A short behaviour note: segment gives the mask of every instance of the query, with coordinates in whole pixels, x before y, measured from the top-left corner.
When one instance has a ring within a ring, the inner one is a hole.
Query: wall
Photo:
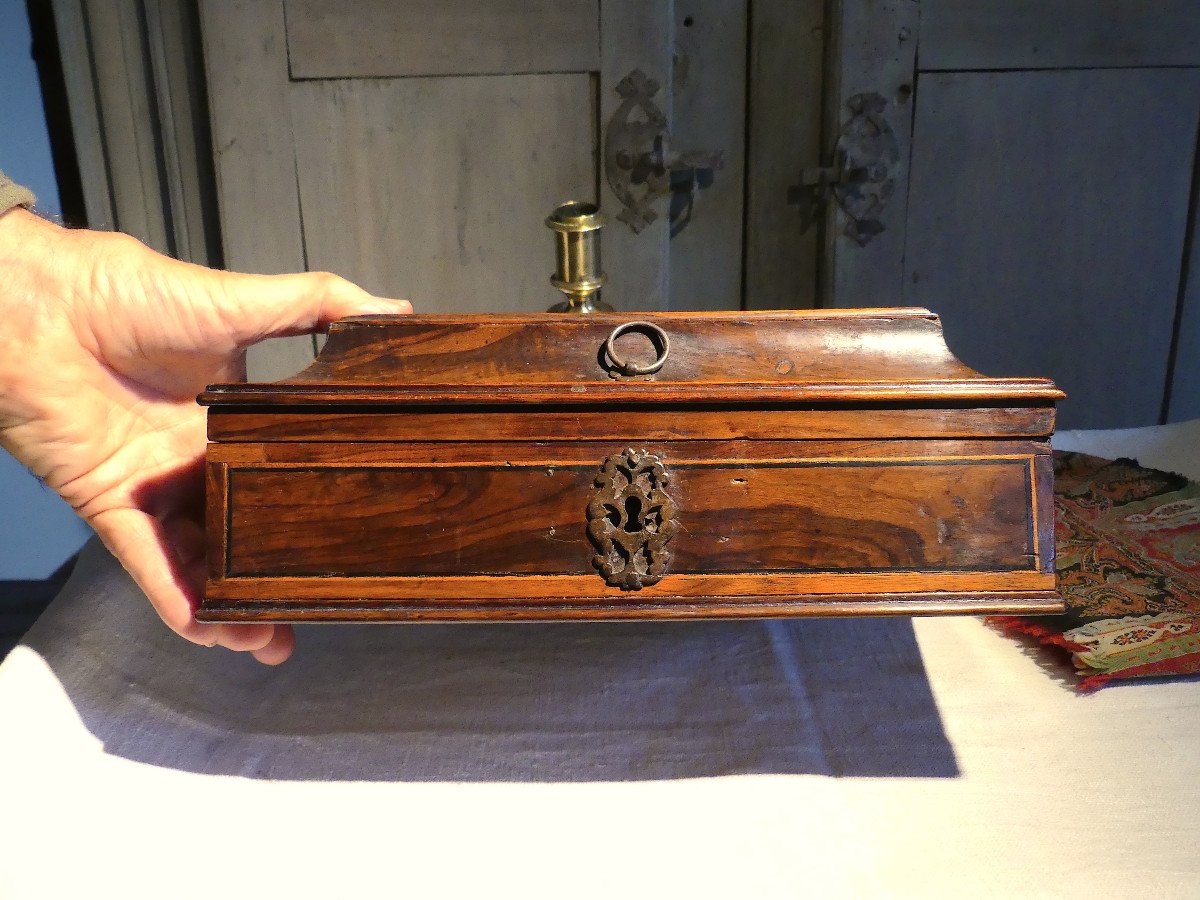
[[[36,68],[30,53],[30,35],[24,0],[0,0],[0,123],[0,170],[35,191],[38,197],[38,212],[53,219],[60,216],[59,200],[43,112]],[[91,530],[74,515],[71,509],[8,454],[0,450],[0,580],[46,578],[85,541]]]

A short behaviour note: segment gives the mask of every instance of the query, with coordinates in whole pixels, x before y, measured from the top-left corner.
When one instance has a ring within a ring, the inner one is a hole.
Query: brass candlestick
[[[612,307],[600,299],[600,290],[607,279],[601,268],[600,233],[605,221],[597,206],[586,201],[574,201],[559,205],[544,223],[555,233],[557,269],[550,279],[551,284],[566,295],[566,300],[551,307],[548,311],[584,314],[613,311]]]

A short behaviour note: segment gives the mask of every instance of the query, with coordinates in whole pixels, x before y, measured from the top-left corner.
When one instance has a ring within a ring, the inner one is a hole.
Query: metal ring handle
[[[622,324],[613,329],[604,345],[605,352],[611,365],[622,374],[628,376],[650,375],[659,371],[663,366],[670,351],[669,337],[663,329],[653,323],[645,321],[634,321]],[[615,348],[615,340],[622,334],[635,330],[645,334],[656,345],[657,355],[654,361],[646,365],[639,365],[628,361],[618,355]]]

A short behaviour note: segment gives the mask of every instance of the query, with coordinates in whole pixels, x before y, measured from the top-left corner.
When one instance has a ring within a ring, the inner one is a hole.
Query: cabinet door
[[[547,281],[554,266],[553,241],[542,221],[555,206],[568,199],[598,201],[610,220],[602,238],[607,300],[619,309],[736,308],[741,301],[744,116],[747,2],[700,2],[685,16],[668,0],[206,0],[201,10],[225,255],[229,268],[263,272],[328,269],[353,279],[374,293],[411,298],[422,311],[541,311],[559,299]],[[662,86],[650,99],[662,113],[676,151],[702,150],[706,140],[724,152],[724,168],[711,179],[701,179],[693,204],[656,200],[654,220],[635,230],[619,218],[622,208],[611,188],[604,141],[614,118],[638,122],[648,117],[636,103],[625,118],[619,84],[636,71]],[[251,354],[251,378],[274,378],[299,369],[311,358],[312,345],[303,338],[278,341]],[[671,106],[678,95],[688,112],[676,130]],[[678,301],[669,288],[674,268]]]
[[[904,303],[928,307],[943,315],[949,345],[964,361],[987,374],[1051,376],[1070,394],[1060,409],[1062,428],[1154,425],[1167,415],[1172,369],[1199,368],[1177,323],[1196,329],[1197,317],[1185,314],[1188,246],[1200,101],[1200,6],[1190,0],[1160,3],[1152,17],[1134,0],[921,0],[874,3],[847,0],[840,4],[834,135],[853,114],[846,104],[855,93],[876,93],[886,102],[883,113],[899,147],[891,197],[878,218],[882,230],[862,244],[847,233],[845,212],[830,203],[827,222],[827,304],[844,306]]]

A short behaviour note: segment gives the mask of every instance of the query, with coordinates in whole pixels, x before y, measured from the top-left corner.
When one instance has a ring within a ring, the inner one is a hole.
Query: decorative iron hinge
[[[659,217],[652,205],[663,196],[686,195],[684,206],[688,214],[697,189],[709,186],[716,171],[724,166],[724,153],[704,151],[678,152],[672,148],[667,118],[654,101],[661,85],[637,68],[623,78],[615,88],[622,100],[608,123],[605,136],[605,169],[607,182],[623,207],[616,217],[636,234]]]
[[[788,202],[801,207],[805,230],[818,220],[828,198],[831,194],[848,218],[844,233],[862,247],[885,229],[880,216],[893,194],[900,155],[895,135],[884,116],[887,100],[877,93],[853,95],[847,103],[852,115],[841,129],[835,149],[836,166],[802,169],[801,184],[788,190]]]

